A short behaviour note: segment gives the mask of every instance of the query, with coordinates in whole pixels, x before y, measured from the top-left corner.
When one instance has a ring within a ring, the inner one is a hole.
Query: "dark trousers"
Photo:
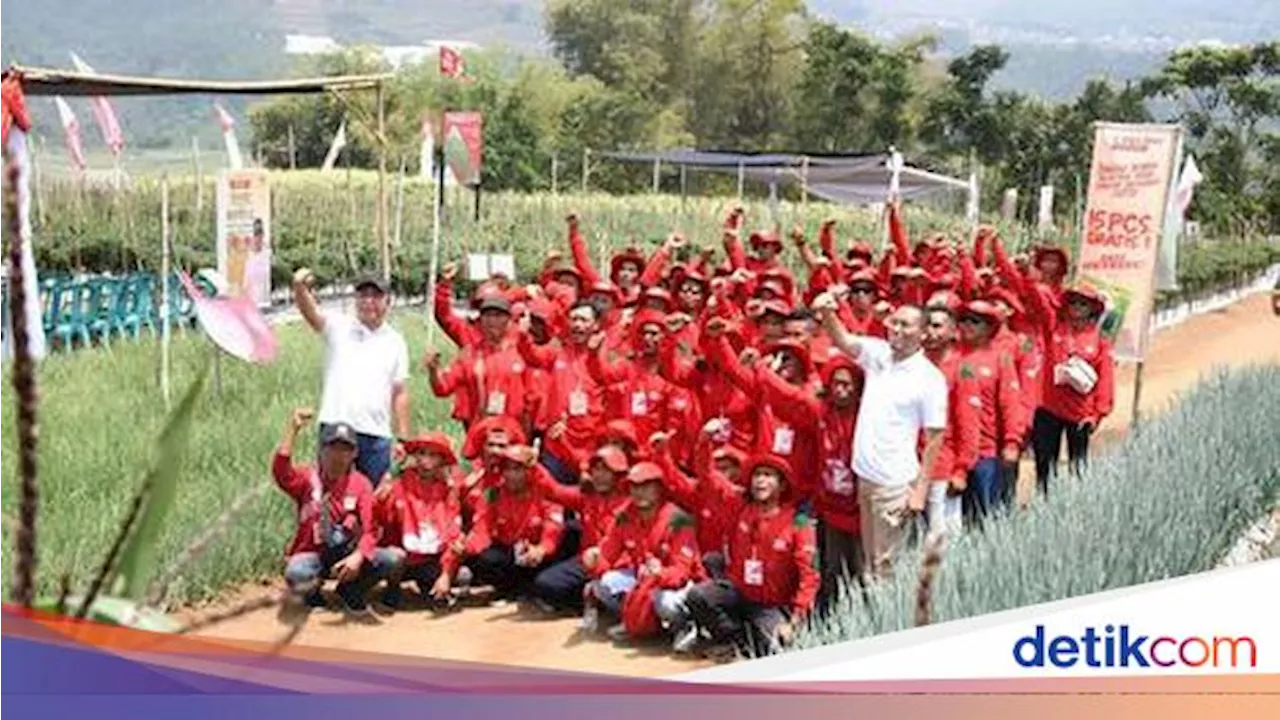
[[[541,455],[540,462],[559,484],[575,486],[580,484],[580,474],[566,462],[550,454],[544,450]]]
[[[582,611],[584,605],[583,592],[589,576],[580,559],[575,556],[550,566],[540,572],[534,580],[534,593],[540,598],[560,610]]]
[[[1060,418],[1044,409],[1038,408],[1034,417],[1031,440],[1035,458],[1037,485],[1041,493],[1048,494],[1049,479],[1056,473],[1056,466],[1061,449],[1062,437],[1066,435],[1069,464],[1071,474],[1078,475],[1086,464],[1091,430],[1082,429],[1076,424]]]
[[[964,514],[969,521],[980,525],[983,518],[1001,508],[1009,499],[1008,478],[1005,468],[1000,458],[994,457],[980,458],[969,474],[966,488],[962,496]]]
[[[782,608],[756,604],[745,599],[729,580],[709,580],[693,586],[684,602],[691,620],[710,635],[713,641],[723,643],[734,643],[748,653],[756,656],[773,654],[782,649],[778,639],[778,627],[789,620],[787,611]]]
[[[507,545],[494,544],[477,555],[466,558],[463,564],[471,569],[473,576],[472,584],[476,586],[492,585],[500,596],[513,598],[526,593],[532,594],[537,593],[533,583],[539,574],[557,564],[577,555],[580,542],[580,527],[575,521],[566,525],[558,548],[552,557],[545,558],[540,565],[533,567],[516,565],[514,548]]]
[[[860,537],[834,528],[824,523],[820,523],[818,538],[821,573],[821,584],[818,599],[818,611],[825,614],[838,599],[842,584],[850,585],[860,581],[863,570],[863,551]]]

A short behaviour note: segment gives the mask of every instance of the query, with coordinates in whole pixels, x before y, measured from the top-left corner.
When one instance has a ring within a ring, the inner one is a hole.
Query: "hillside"
[[[283,52],[285,34],[329,36],[343,44],[413,45],[440,39],[464,40],[485,45],[501,44],[539,53],[547,51],[541,27],[543,0],[468,0],[462,13],[451,0],[213,0],[46,0],[12,5],[4,23],[3,62],[69,66],[68,51],[74,49],[97,68],[122,72],[196,77],[263,77],[290,71],[292,59]],[[1081,0],[1058,4],[1029,0],[809,0],[810,12],[887,38],[927,30],[939,37],[943,56],[961,52],[976,43],[998,42],[1011,52],[1010,64],[993,81],[997,87],[1033,92],[1054,99],[1076,94],[1089,78],[1102,74],[1121,81],[1150,72],[1173,46],[1196,39],[1247,41],[1280,35],[1280,2],[1265,0]],[[160,146],[185,139],[194,131],[216,141],[207,100],[122,100],[118,107],[134,145]],[[230,101],[234,113],[242,107]]]

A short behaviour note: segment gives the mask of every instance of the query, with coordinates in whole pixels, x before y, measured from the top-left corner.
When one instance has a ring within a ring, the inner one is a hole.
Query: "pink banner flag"
[[[83,151],[80,130],[77,119],[70,107],[62,97],[55,97],[55,103],[64,132],[65,143],[71,158],[73,168],[83,173],[87,166]]]
[[[91,107],[97,124],[102,134],[104,141],[114,155],[118,158],[124,149],[124,141],[117,117],[109,101],[103,96],[95,96],[90,98]],[[86,74],[93,74],[97,72],[73,52],[71,57],[77,71]]]
[[[236,297],[206,296],[186,273],[179,273],[179,279],[194,303],[198,322],[208,337],[224,351],[247,362],[266,365],[274,361],[278,347],[277,340],[271,327],[265,319],[252,298],[245,296]]]

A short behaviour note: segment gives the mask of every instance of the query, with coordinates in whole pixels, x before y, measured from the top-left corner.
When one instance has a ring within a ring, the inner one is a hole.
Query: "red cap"
[[[974,300],[966,304],[963,309],[964,314],[975,315],[985,317],[993,323],[998,324],[1004,320],[1003,315],[997,307],[991,303],[984,300]]]
[[[745,465],[748,458],[745,452],[733,445],[725,445],[715,449],[712,453],[712,460],[729,459],[741,467]]]
[[[1106,303],[1106,299],[1098,288],[1092,284],[1086,281],[1081,281],[1071,286],[1064,291],[1064,296],[1073,296],[1082,298],[1094,305],[1095,309],[1095,314],[1099,314],[1105,310]]]
[[[419,435],[405,442],[404,447],[406,452],[413,454],[424,452],[434,452],[443,456],[447,466],[457,465],[457,458],[453,449],[451,440],[445,433],[437,431],[430,431]]]
[[[639,270],[643,271],[647,261],[645,257],[640,250],[634,247],[628,247],[621,252],[614,255],[611,260],[610,265],[610,278],[616,282],[616,276],[623,265],[630,263],[637,265]]]
[[[1038,268],[1043,257],[1050,254],[1056,255],[1059,259],[1063,275],[1067,272],[1070,260],[1068,251],[1064,248],[1059,246],[1041,246],[1034,249],[1032,257],[1032,264]]]
[[[507,416],[489,416],[472,425],[464,441],[462,452],[465,458],[472,459],[479,457],[489,433],[493,431],[504,431],[510,444],[523,444],[526,440],[524,432],[516,420]]]
[[[630,469],[627,479],[630,483],[638,485],[663,480],[665,474],[660,466],[652,462],[646,461],[639,463]]]
[[[830,386],[835,372],[841,369],[849,370],[853,374],[855,381],[861,381],[863,374],[862,368],[849,356],[843,352],[833,347],[831,353],[823,364],[820,370],[820,377],[824,386]]]
[[[625,453],[614,446],[610,445],[599,448],[592,457],[592,461],[599,461],[603,463],[606,468],[615,473],[627,472],[629,465],[629,461]]]
[[[745,475],[749,478],[754,475],[755,471],[762,467],[774,468],[782,473],[784,482],[789,484],[793,475],[792,467],[789,461],[779,456],[768,453],[760,453],[751,457],[748,465],[745,471]]]
[[[642,300],[658,300],[662,302],[666,311],[670,311],[674,306],[674,300],[670,292],[660,287],[650,287],[645,289],[641,296]]]
[[[811,375],[813,369],[812,362],[809,350],[804,344],[790,339],[783,339],[770,344],[765,350],[765,354],[771,355],[781,351],[789,352],[796,356],[800,363],[805,376]]]
[[[752,248],[758,248],[770,245],[774,246],[780,249],[783,245],[782,240],[776,236],[769,233],[753,232],[749,237],[749,243]]]
[[[846,258],[850,260],[857,258],[863,259],[868,265],[874,257],[874,252],[870,244],[864,241],[858,241],[851,245],[846,254]]]
[[[994,287],[988,294],[989,299],[993,301],[998,300],[1008,306],[1014,315],[1019,315],[1024,313],[1025,309],[1020,300],[1014,292],[1008,288],[1004,287]]]
[[[783,316],[784,318],[792,313],[792,308],[785,302],[781,300],[772,300],[762,303],[760,312],[753,318],[758,320],[767,314],[771,313]]]

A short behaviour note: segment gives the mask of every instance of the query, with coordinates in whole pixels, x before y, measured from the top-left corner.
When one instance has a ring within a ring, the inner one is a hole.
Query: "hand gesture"
[[[315,279],[314,273],[309,268],[301,267],[294,272],[292,280],[294,286],[301,286],[309,288],[313,286]]]
[[[739,361],[742,366],[748,368],[753,368],[760,358],[761,354],[757,348],[749,347],[742,351],[739,357]]]
[[[599,351],[603,344],[606,338],[606,333],[602,331],[593,334],[589,339],[587,345],[588,349],[594,352]]]
[[[714,317],[705,325],[705,334],[709,337],[717,337],[722,335],[727,328],[728,322],[722,317]]]
[[[664,323],[666,328],[669,333],[676,333],[683,329],[693,319],[687,313],[673,313],[666,316]]]
[[[382,501],[386,499],[392,492],[397,481],[392,477],[390,473],[387,473],[374,491],[375,500]]]
[[[838,222],[834,219],[826,219],[821,225],[821,230],[824,232],[828,232],[833,231]]]
[[[662,571],[662,563],[655,557],[652,556],[647,559],[643,568],[646,575],[659,575]]]
[[[764,304],[762,300],[753,298],[746,303],[744,307],[744,311],[748,317],[755,318],[761,315],[764,310]]]
[[[571,226],[575,226],[579,224],[579,219],[576,213],[571,213],[566,216],[566,220],[567,224]]]
[[[687,240],[683,235],[677,232],[673,232],[667,239],[668,248],[673,251],[681,249],[687,245]]]
[[[441,356],[439,352],[431,352],[423,356],[423,369],[432,374],[438,373],[441,363]]]
[[[728,231],[737,231],[741,226],[745,213],[744,209],[740,206],[734,206],[726,218],[724,227]]]
[[[789,645],[794,636],[794,626],[789,622],[784,621],[777,626],[776,631],[776,635],[779,642],[784,645]]]
[[[599,546],[591,546],[583,553],[582,560],[584,568],[590,570],[599,562],[600,554]]]
[[[792,242],[798,247],[805,245],[805,235],[803,229],[798,225],[792,227],[790,235]]]
[[[832,292],[828,291],[820,294],[812,301],[811,308],[814,312],[821,315],[835,312],[838,306],[835,298]]]
[[[744,268],[739,268],[731,274],[730,279],[733,282],[737,284],[744,284],[753,278],[754,274]]]
[[[363,557],[358,550],[353,552],[338,563],[335,567],[335,574],[336,580],[340,583],[344,583],[352,581],[358,576],[363,563]]]
[[[429,593],[432,598],[439,601],[447,599],[451,590],[451,578],[447,572],[442,572],[430,589]]]
[[[311,408],[298,408],[293,411],[291,418],[291,424],[294,430],[300,429],[309,423],[315,416],[315,411]]]
[[[563,435],[567,428],[566,424],[564,420],[558,420],[549,427],[546,432],[547,438],[554,440],[559,438]]]
[[[670,439],[673,434],[672,432],[666,432],[660,431],[652,434],[648,439],[648,443],[654,454],[660,454],[665,453],[668,447]]]

